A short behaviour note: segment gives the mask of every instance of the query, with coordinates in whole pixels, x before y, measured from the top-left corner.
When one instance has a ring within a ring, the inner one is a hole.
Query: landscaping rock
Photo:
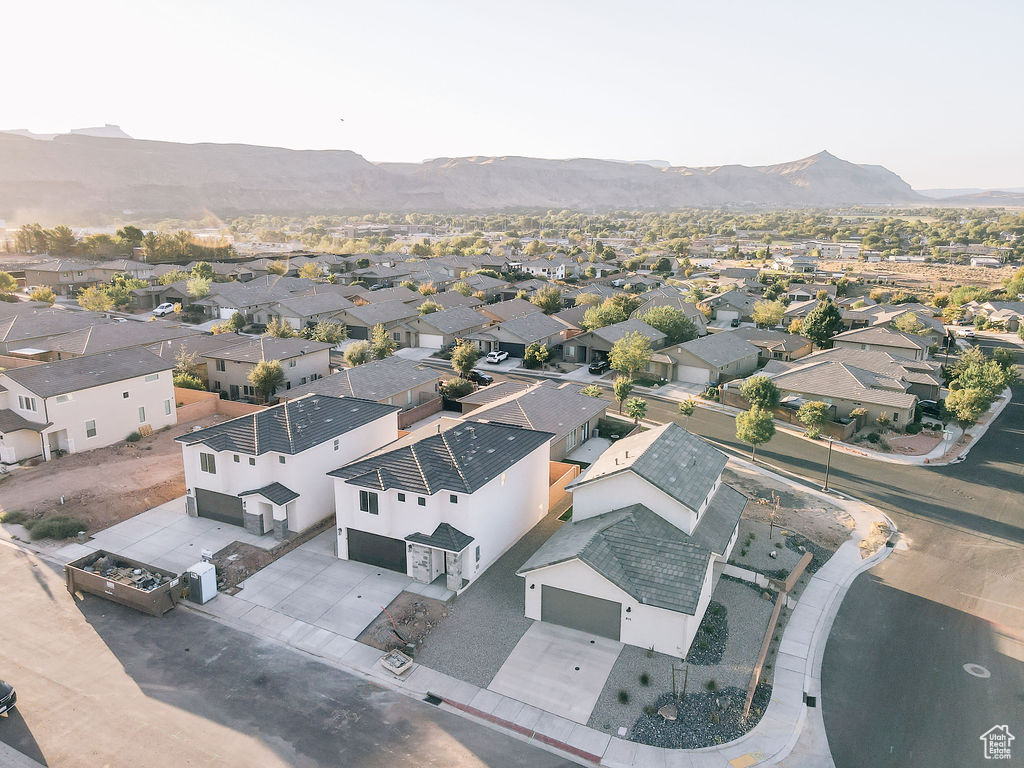
[[[755,691],[750,714],[746,719],[742,716],[747,691],[737,687],[729,687],[713,693],[707,692],[689,694],[681,701],[667,692],[654,703],[654,714],[641,714],[627,733],[630,740],[653,746],[674,749],[696,749],[732,741],[747,732],[759,722],[770,700],[772,686],[762,683]],[[661,710],[669,708],[676,710],[676,719],[662,717]]]

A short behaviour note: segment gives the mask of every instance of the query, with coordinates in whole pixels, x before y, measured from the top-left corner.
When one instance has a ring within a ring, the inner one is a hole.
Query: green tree
[[[591,397],[600,398],[603,396],[603,391],[599,386],[592,384],[584,387],[579,390],[579,394]]]
[[[538,307],[546,314],[552,314],[562,309],[562,292],[554,285],[546,285],[534,293],[530,300],[534,305]]]
[[[794,335],[801,334],[803,324],[803,320],[800,318],[793,318],[789,325],[787,329],[789,333]]]
[[[926,326],[919,318],[917,314],[910,312],[898,316],[890,324],[892,328],[898,331],[909,334],[918,334],[925,330]]]
[[[669,306],[655,306],[648,310],[637,318],[643,322],[666,334],[667,338],[666,343],[670,345],[682,343],[697,338],[697,327],[685,314],[682,310]]]
[[[770,412],[755,406],[748,411],[738,414],[736,418],[736,438],[752,446],[751,460],[754,460],[757,446],[769,442],[775,433],[775,424]]]
[[[633,385],[630,379],[624,376],[618,376],[613,383],[613,394],[619,406],[619,413],[621,414],[623,406],[623,402],[628,398],[632,391]]]
[[[68,227],[64,225],[60,225],[52,229],[47,231],[47,247],[50,254],[58,256],[64,256],[73,254],[77,248],[78,242],[72,230]]]
[[[440,385],[441,393],[447,398],[451,400],[456,400],[469,394],[475,389],[473,383],[463,378],[453,378],[447,380]]]
[[[210,263],[205,261],[200,261],[194,265],[191,271],[191,277],[206,279],[212,282],[215,278],[215,273],[214,269]]]
[[[437,294],[437,290],[432,282],[428,282],[421,284],[418,288],[418,292],[423,296],[431,296]]]
[[[8,272],[0,271],[0,294],[10,294],[14,292],[18,289],[18,281]]]
[[[388,330],[381,324],[377,324],[371,329],[370,344],[374,359],[380,360],[390,356],[396,348],[396,344]]]
[[[680,414],[686,417],[686,426],[688,427],[689,418],[692,416],[696,409],[696,402],[692,397],[678,403],[678,410]]]
[[[601,304],[602,300],[598,294],[592,293],[580,293],[575,300],[575,306],[582,306],[593,307]]]
[[[427,300],[423,302],[418,309],[420,315],[424,315],[434,313],[442,310],[441,305],[436,302]]]
[[[472,295],[472,289],[467,283],[460,281],[451,286],[451,290],[461,294],[464,296],[468,297]]]
[[[29,300],[37,302],[43,302],[52,306],[55,302],[56,296],[52,289],[45,287],[39,287],[29,295]]]
[[[959,426],[965,430],[976,422],[979,417],[990,407],[991,401],[989,393],[977,388],[965,388],[951,391],[945,401],[945,409]]]
[[[347,327],[342,323],[320,320],[313,328],[307,328],[304,334],[307,339],[330,344],[335,345],[339,344],[347,338]]]
[[[267,325],[264,335],[282,339],[295,337],[294,330],[288,322],[278,317],[273,317]]]
[[[172,376],[173,387],[196,390],[202,391],[206,389],[200,377],[192,373],[186,373],[174,372]]]
[[[807,433],[809,437],[816,438],[820,435],[820,428],[829,420],[830,410],[830,406],[824,402],[818,401],[810,401],[804,403],[798,410],[797,415],[798,419],[808,428]]]
[[[288,266],[284,261],[277,260],[266,263],[266,271],[270,274],[282,276],[285,275],[288,270]]]
[[[248,381],[261,396],[264,402],[268,402],[272,399],[277,388],[285,382],[285,373],[279,360],[262,360],[251,368],[247,377]]]
[[[232,332],[237,333],[243,330],[246,325],[246,321],[245,317],[241,312],[235,311],[226,323],[228,332]]]
[[[755,303],[752,312],[752,319],[758,327],[767,328],[774,328],[780,324],[784,315],[786,307],[782,302],[777,300],[773,301],[762,300]]]
[[[187,280],[186,285],[186,291],[188,295],[195,299],[200,299],[209,295],[211,284],[211,279],[200,277],[192,277]]]
[[[635,378],[636,374],[645,369],[650,362],[652,354],[651,342],[647,337],[637,331],[631,331],[613,343],[609,358],[611,368],[623,374],[631,380]]]
[[[298,272],[298,277],[313,280],[320,280],[323,276],[323,271],[319,264],[312,262],[307,262],[301,266]]]
[[[749,377],[741,386],[739,390],[741,395],[754,407],[758,407],[770,411],[779,405],[781,398],[781,394],[778,388],[770,378],[762,375]]]
[[[118,243],[126,254],[132,254],[134,249],[141,246],[145,236],[142,230],[132,225],[126,225],[116,230],[116,238]]]
[[[160,276],[157,281],[159,285],[168,285],[172,283],[187,280],[189,276],[189,274],[181,270],[172,270],[174,271],[167,272]]]
[[[627,416],[634,419],[634,425],[638,424],[640,419],[646,417],[647,403],[643,398],[637,397],[630,397],[624,402],[624,406]]]
[[[346,347],[344,354],[345,363],[350,367],[355,367],[366,363],[374,359],[370,343],[366,341],[355,341]]]
[[[546,344],[541,344],[534,342],[527,346],[524,352],[523,361],[523,366],[530,369],[542,367],[546,364],[550,357],[550,351]]]
[[[831,339],[843,329],[843,323],[840,310],[832,300],[824,300],[808,313],[802,324],[801,333],[820,347],[831,347]]]
[[[370,262],[369,258],[361,257],[356,260],[355,265],[355,269],[366,269],[370,266]]]
[[[114,306],[113,302],[106,292],[95,286],[91,286],[79,292],[77,301],[80,306],[87,310],[97,312],[103,312],[110,311]]]
[[[467,341],[461,340],[454,346],[451,352],[450,362],[453,370],[458,374],[460,378],[465,379],[474,367],[481,355],[480,350],[473,344]]]

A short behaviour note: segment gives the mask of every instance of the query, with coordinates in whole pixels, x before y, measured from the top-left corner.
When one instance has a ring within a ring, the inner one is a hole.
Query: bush
[[[922,431],[922,425],[919,423],[911,423],[907,425],[905,430],[907,434],[916,435]]]
[[[656,714],[657,710],[653,705],[645,705],[643,708],[643,713],[648,716],[652,716]]]
[[[27,513],[20,511],[11,511],[0,514],[0,522],[11,524],[23,524],[28,518]]]
[[[866,439],[870,442],[876,444],[880,443],[881,439],[881,435],[877,432],[872,432],[868,434]]]
[[[715,679],[710,679],[705,686],[708,691],[713,692],[719,688]]]
[[[27,525],[32,540],[47,538],[58,539],[65,539],[76,535],[81,531],[87,530],[87,525],[76,518],[59,516],[39,519]]]
[[[628,704],[630,697],[628,691],[624,690],[620,690],[617,695],[619,703],[624,704]]]
[[[639,676],[639,681],[641,685],[646,686],[650,686],[650,677],[648,673],[642,672]]]
[[[813,427],[809,427],[806,431],[806,436],[811,439],[819,439],[822,433],[819,427],[815,426]]]
[[[125,439],[127,443],[133,443],[139,441],[142,437],[140,433],[135,431],[128,435]]]

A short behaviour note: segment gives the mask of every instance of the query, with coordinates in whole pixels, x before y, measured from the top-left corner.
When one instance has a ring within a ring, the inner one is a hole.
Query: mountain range
[[[296,150],[239,144],[189,144],[133,139],[113,125],[61,134],[33,134],[24,130],[0,132],[0,218],[12,223],[70,221],[95,224],[124,219],[196,218],[209,214],[224,216],[252,213],[291,215],[377,211],[489,211],[539,209],[599,210],[739,206],[769,207],[924,204],[933,202],[883,166],[852,164],[825,151],[790,163],[762,166],[681,167],[654,161],[632,162],[592,159],[550,160],[515,156],[440,158],[418,163],[374,163],[348,150]]]

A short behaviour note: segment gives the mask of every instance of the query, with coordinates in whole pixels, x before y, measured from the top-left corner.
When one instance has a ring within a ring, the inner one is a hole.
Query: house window
[[[285,464],[286,462],[286,457],[282,455],[283,456],[279,456],[279,463],[281,464]]]
[[[26,411],[36,412],[37,410],[36,398],[26,396],[18,395],[19,408]]]
[[[86,438],[92,438],[96,437],[97,432],[96,428],[96,424],[95,420],[89,420],[85,422]]]
[[[139,423],[145,423],[146,419],[146,415],[145,408],[140,406],[138,409]]]
[[[475,562],[478,564],[480,561],[480,547],[478,544],[475,548]]]
[[[290,359],[288,365],[290,368],[294,368],[296,366],[296,362],[293,358],[291,361]]]
[[[401,332],[395,332],[392,334],[394,342],[399,342],[401,339]]]
[[[419,506],[426,506],[425,499],[424,497],[418,497],[417,502]]]
[[[454,504],[458,504],[458,499],[457,495],[453,494],[450,494],[450,503]]]
[[[69,394],[64,394],[56,396],[56,403],[64,403],[69,402],[73,397]]]
[[[215,360],[215,366],[216,370],[222,372],[226,370],[225,361],[221,359]]]
[[[250,457],[248,461],[250,466],[255,466],[256,462],[255,458],[254,457]]]
[[[899,419],[899,413],[894,411],[893,416],[893,424],[898,423]]]
[[[374,515],[378,515],[378,497],[376,493],[361,490],[359,493],[359,500],[360,510]]]
[[[145,375],[145,382],[151,382],[159,380],[159,376],[158,372],[153,374]]]
[[[240,463],[240,458],[238,454],[234,454],[233,457],[233,461],[236,463]]]
[[[205,453],[200,453],[200,467],[202,471],[212,474],[216,474],[215,456],[213,454]]]
[[[126,391],[122,393],[122,398],[124,399],[128,399],[129,397],[129,392]]]
[[[172,411],[171,400],[168,399],[164,401],[164,409],[165,415],[170,415]]]
[[[400,502],[405,502],[406,500],[406,494],[401,492],[400,491],[397,495],[397,500]]]
[[[333,442],[333,449],[334,451],[338,451],[340,447],[340,439],[335,439]]]

